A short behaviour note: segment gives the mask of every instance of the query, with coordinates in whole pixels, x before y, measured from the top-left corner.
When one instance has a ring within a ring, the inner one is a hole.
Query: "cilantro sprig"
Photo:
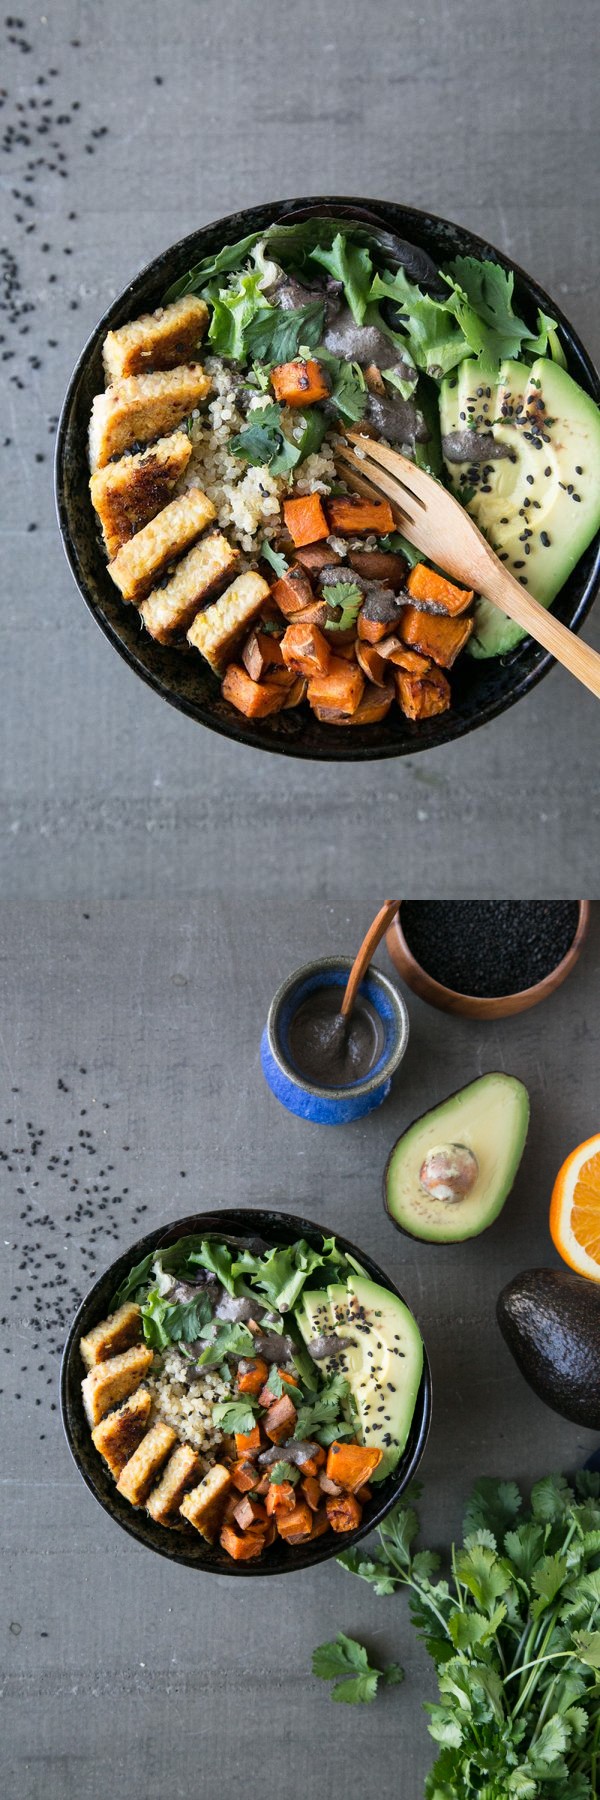
[[[328,605],[336,609],[336,616],[329,616],[325,622],[325,629],[331,631],[344,631],[354,624],[363,601],[363,592],[357,585],[351,582],[338,582],[328,585],[325,591]]]
[[[374,1701],[380,1683],[384,1686],[396,1685],[404,1679],[404,1671],[398,1663],[390,1663],[383,1669],[370,1663],[366,1649],[358,1641],[339,1632],[335,1640],[317,1647],[313,1653],[312,1662],[312,1672],[317,1678],[335,1682],[330,1694],[333,1701],[349,1704],[364,1704]]]
[[[412,1620],[437,1668],[438,1701],[426,1704],[430,1733],[438,1745],[438,1756],[425,1785],[428,1800],[547,1800],[592,1800],[600,1757],[600,1475],[583,1471],[572,1482],[551,1474],[534,1485],[527,1509],[514,1481],[478,1481],[467,1507],[463,1545],[451,1547],[449,1576],[438,1579],[440,1558],[433,1552],[414,1549],[420,1523],[413,1504],[396,1506],[379,1529],[379,1546],[366,1555],[359,1546],[340,1555],[340,1566],[370,1583],[376,1594],[389,1595],[404,1586],[408,1591]]]

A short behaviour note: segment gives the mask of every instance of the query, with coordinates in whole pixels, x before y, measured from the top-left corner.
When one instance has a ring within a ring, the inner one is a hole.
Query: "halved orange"
[[[573,1150],[563,1164],[557,1176],[552,1193],[549,1220],[551,1236],[558,1253],[568,1265],[582,1275],[600,1282],[600,1132]]]

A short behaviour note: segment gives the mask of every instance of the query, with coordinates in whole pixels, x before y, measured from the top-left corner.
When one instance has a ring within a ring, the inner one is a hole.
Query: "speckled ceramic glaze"
[[[220,685],[198,653],[160,646],[142,629],[136,608],[123,604],[109,576],[88,491],[87,434],[92,399],[103,387],[101,346],[107,330],[160,303],[168,287],[193,264],[224,245],[301,209],[369,217],[424,248],[439,265],[460,254],[491,258],[514,271],[516,308],[534,324],[538,306],[557,320],[570,371],[587,391],[600,401],[600,385],[585,349],[559,307],[534,281],[492,246],[465,229],[440,218],[388,201],[326,196],[279,201],[233,214],[200,229],[164,252],[136,277],[101,320],[78,360],[64,404],[57,441],[56,490],[59,524],[68,560],[82,595],[105,635],[137,674],[169,702],[210,728],[255,747],[310,759],[361,760],[409,754],[448,742],[487,722],[525,695],[549,668],[553,658],[529,639],[504,658],[484,661],[461,657],[452,675],[452,709],[447,713],[420,723],[409,722],[395,706],[384,721],[367,728],[322,726],[306,704],[260,721],[247,720],[222,699]],[[597,543],[588,549],[555,602],[554,612],[568,627],[579,628],[600,585],[600,550]]]
[[[142,1544],[174,1562],[208,1573],[242,1577],[286,1574],[335,1557],[343,1545],[340,1536],[321,1537],[311,1546],[289,1546],[276,1541],[258,1564],[235,1563],[222,1551],[218,1541],[209,1546],[192,1527],[174,1530],[160,1527],[141,1509],[135,1509],[120,1496],[104,1462],[94,1449],[82,1402],[81,1383],[85,1372],[79,1350],[80,1338],[109,1313],[114,1294],[130,1269],[150,1252],[191,1233],[258,1236],[268,1241],[290,1244],[302,1237],[319,1249],[322,1237],[334,1235],[340,1248],[360,1262],[371,1279],[403,1298],[392,1279],[361,1249],[339,1233],[304,1218],[277,1211],[250,1208],[197,1214],[178,1220],[166,1230],[151,1232],[131,1246],[95,1283],[73,1321],[64,1349],[61,1374],[61,1412],[68,1444],[83,1480],[111,1518]],[[409,1437],[402,1457],[394,1473],[373,1490],[373,1499],[365,1505],[360,1528],[343,1536],[344,1549],[359,1541],[385,1517],[415,1473],[427,1442],[431,1411],[431,1379],[427,1353]]]
[[[345,986],[352,964],[351,959],[329,957],[302,967],[289,976],[274,996],[261,1042],[261,1062],[267,1083],[276,1097],[287,1110],[309,1121],[331,1125],[344,1124],[364,1116],[381,1105],[389,1094],[393,1077],[405,1053],[409,1032],[408,1015],[404,1001],[390,980],[371,965],[359,989],[378,1014],[383,1030],[383,1048],[377,1062],[365,1077],[348,1086],[327,1088],[310,1083],[297,1069],[290,1054],[289,1031],[292,1018],[308,995],[326,986]]]

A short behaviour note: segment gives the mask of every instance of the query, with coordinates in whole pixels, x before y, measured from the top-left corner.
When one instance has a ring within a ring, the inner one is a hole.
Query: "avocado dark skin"
[[[547,1405],[570,1421],[594,1429],[600,1429],[600,1286],[566,1270],[539,1268],[526,1271],[512,1279],[501,1292],[497,1304],[497,1317],[501,1332],[521,1372],[533,1390]]]

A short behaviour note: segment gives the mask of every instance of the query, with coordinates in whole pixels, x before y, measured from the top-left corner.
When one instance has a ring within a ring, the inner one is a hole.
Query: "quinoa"
[[[205,411],[194,410],[189,425],[192,454],[179,490],[198,484],[216,506],[218,524],[247,555],[256,557],[263,536],[269,538],[280,525],[281,502],[292,486],[292,477],[272,475],[266,466],[250,466],[230,452],[230,440],[247,425],[248,419],[237,403],[240,386],[239,376],[219,357],[207,356],[204,365],[213,382],[213,396]],[[319,451],[312,454],[292,473],[294,493],[329,492],[336,477],[333,444],[340,431],[333,424]],[[254,412],[270,402],[270,395],[258,394],[251,399],[248,411]],[[293,409],[288,409],[290,434],[294,429]]]
[[[215,1459],[224,1436],[223,1432],[212,1424],[212,1405],[231,1396],[231,1388],[214,1369],[195,1370],[189,1359],[176,1349],[172,1347],[157,1356],[145,1383],[153,1395],[153,1420],[161,1419],[175,1430],[181,1442],[187,1443],[206,1457],[207,1466]]]

